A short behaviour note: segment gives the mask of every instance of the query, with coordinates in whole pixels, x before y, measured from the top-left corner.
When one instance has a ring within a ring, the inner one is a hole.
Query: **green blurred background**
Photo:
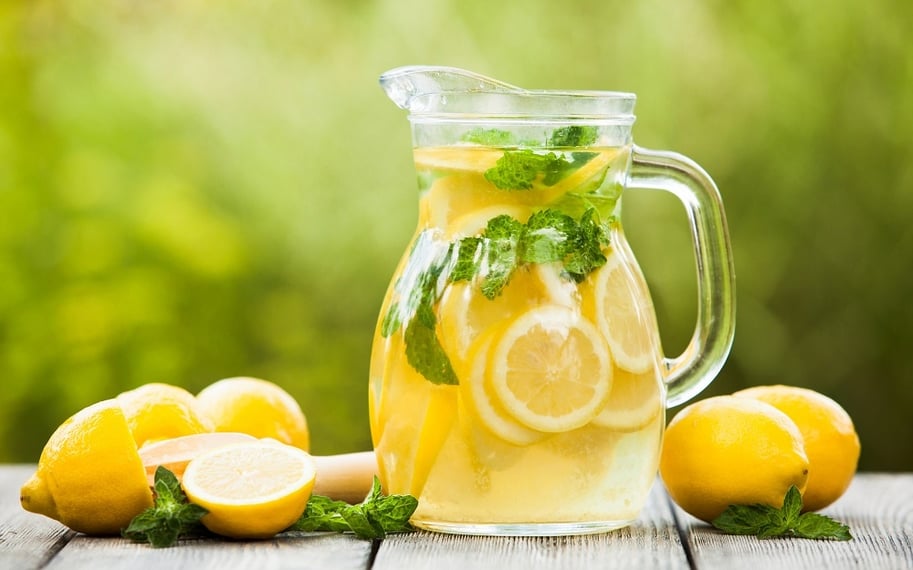
[[[377,86],[377,75],[394,66],[419,63],[461,66],[530,88],[615,89],[639,94],[635,139],[643,146],[676,150],[694,158],[714,176],[725,199],[738,276],[738,331],[730,360],[706,396],[757,384],[786,383],[818,389],[846,406],[862,438],[862,469],[913,470],[913,380],[908,362],[913,345],[913,32],[909,0],[863,2],[811,0],[503,2],[460,0],[242,2],[73,0],[0,2],[0,461],[35,461],[52,429],[79,408],[145,382],[164,381],[196,391],[222,376],[255,375],[281,384],[300,401],[310,421],[315,453],[369,449],[366,386],[370,342],[381,298],[418,214],[408,123]],[[694,270],[684,212],[672,196],[628,192],[625,203],[625,226],[653,290],[668,354],[685,347],[694,322]]]

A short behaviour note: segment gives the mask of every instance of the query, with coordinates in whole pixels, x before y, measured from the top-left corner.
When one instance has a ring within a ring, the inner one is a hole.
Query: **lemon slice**
[[[501,403],[514,418],[528,427],[545,432],[563,432],[583,426],[591,420],[605,404],[612,382],[612,362],[609,350],[602,336],[593,324],[571,309],[554,305],[544,305],[524,313],[511,323],[495,342],[488,372],[493,389]]]
[[[316,478],[316,465],[313,458],[302,449],[276,442],[259,441],[222,447],[201,455],[189,463],[185,472],[182,485],[190,501],[202,506],[210,512],[200,520],[211,532],[234,538],[268,538],[287,528],[300,517],[304,511]]]
[[[638,285],[637,277],[617,252],[609,255],[606,264],[592,275],[585,285],[590,285],[592,289],[584,289],[581,294],[584,299],[590,297],[594,306],[594,319],[600,331],[608,343],[617,366],[630,372],[639,373],[645,372],[654,366],[654,356],[656,349],[654,342],[655,323],[650,314],[652,304],[645,292]]]
[[[536,276],[543,290],[544,296],[549,303],[564,306],[570,308],[579,306],[579,296],[577,292],[577,283],[563,277],[562,278],[563,266],[562,262],[552,262],[550,263],[534,264],[531,269]]]
[[[508,284],[497,298],[489,299],[483,296],[477,282],[459,282],[449,285],[443,295],[438,308],[438,330],[442,345],[455,366],[461,366],[466,359],[470,345],[492,326],[511,318],[541,303],[542,297],[538,283],[528,268],[522,267],[515,271]]]
[[[486,372],[494,334],[487,334],[474,345],[469,356],[470,364],[467,375],[461,381],[461,391],[468,408],[483,427],[496,436],[507,442],[521,446],[529,445],[543,439],[547,434],[530,428],[515,420],[492,394],[492,388],[487,381]]]
[[[598,426],[625,432],[635,431],[647,425],[661,412],[663,399],[658,378],[652,369],[645,373],[637,374],[618,368],[614,371],[612,387],[607,403],[598,414],[593,418],[592,423]]]
[[[504,154],[504,149],[488,148],[470,145],[462,146],[428,147],[414,149],[413,156],[416,168],[421,171],[426,169],[456,171],[483,172],[493,167]]]

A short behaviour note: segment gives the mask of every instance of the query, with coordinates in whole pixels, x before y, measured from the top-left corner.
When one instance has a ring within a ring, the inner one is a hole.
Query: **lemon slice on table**
[[[584,311],[593,313],[593,318],[612,351],[612,355],[618,367],[634,373],[645,372],[655,365],[654,322],[649,314],[652,304],[644,289],[638,286],[638,280],[632,269],[617,252],[612,252],[608,257],[606,264],[589,277],[581,286],[581,296],[584,300]]]
[[[210,512],[200,520],[211,532],[234,538],[268,538],[286,529],[299,518],[304,511],[316,478],[316,464],[310,455],[299,448],[272,441],[258,441],[222,447],[201,455],[189,463],[184,474],[182,485],[190,501],[204,507]]]
[[[639,375],[616,367],[613,377],[613,382],[607,403],[593,419],[592,424],[599,426],[625,432],[634,431],[647,425],[661,412],[663,397],[658,380],[652,369]]]
[[[509,414],[526,426],[543,432],[561,432],[581,427],[593,419],[605,404],[611,387],[613,366],[609,350],[602,336],[593,324],[571,309],[554,305],[545,305],[530,310],[516,318],[495,341],[488,371],[490,381],[496,395]]]
[[[486,373],[494,335],[493,331],[477,341],[471,350],[468,359],[470,363],[465,377],[461,379],[461,391],[468,408],[481,425],[494,435],[507,442],[521,446],[529,445],[543,439],[547,434],[530,428],[514,419],[492,393],[493,389],[490,385]]]

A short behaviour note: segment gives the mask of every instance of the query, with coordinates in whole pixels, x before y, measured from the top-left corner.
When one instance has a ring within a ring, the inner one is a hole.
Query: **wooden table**
[[[87,568],[170,569],[174,568],[211,569],[387,569],[432,568],[436,570],[567,568],[632,569],[670,568],[735,569],[798,568],[837,570],[845,568],[885,569],[913,569],[913,474],[860,474],[842,499],[823,512],[848,524],[855,538],[847,542],[816,541],[797,539],[766,539],[724,535],[673,506],[658,483],[643,514],[633,526],[607,534],[577,537],[531,538],[462,537],[420,532],[392,536],[382,541],[362,541],[351,536],[319,533],[285,534],[267,541],[239,542],[210,539],[187,539],[170,548],[156,549],[118,538],[92,538],[71,531],[51,520],[21,510],[18,500],[19,487],[35,468],[29,465],[0,465],[0,569],[59,568],[69,570]]]

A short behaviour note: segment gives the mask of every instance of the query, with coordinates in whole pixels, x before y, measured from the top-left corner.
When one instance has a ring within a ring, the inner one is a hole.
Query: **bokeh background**
[[[376,85],[377,75],[394,66],[423,63],[461,66],[529,88],[615,89],[639,94],[635,140],[643,146],[677,150],[697,160],[713,175],[723,193],[735,255],[738,299],[736,340],[730,360],[706,396],[757,384],[786,383],[818,389],[846,406],[863,439],[862,469],[913,470],[913,222],[913,13],[908,0],[772,0],[512,2],[481,0],[114,1],[110,0],[0,2],[0,461],[35,461],[52,429],[79,408],[145,382],[166,381],[197,391],[217,378],[240,375],[267,377],[298,398],[310,420],[315,453],[369,449],[366,386],[370,342],[381,298],[417,217],[408,122]],[[625,226],[654,292],[667,353],[679,353],[690,337],[695,309],[694,271],[685,216],[673,196],[631,192],[625,198]]]

